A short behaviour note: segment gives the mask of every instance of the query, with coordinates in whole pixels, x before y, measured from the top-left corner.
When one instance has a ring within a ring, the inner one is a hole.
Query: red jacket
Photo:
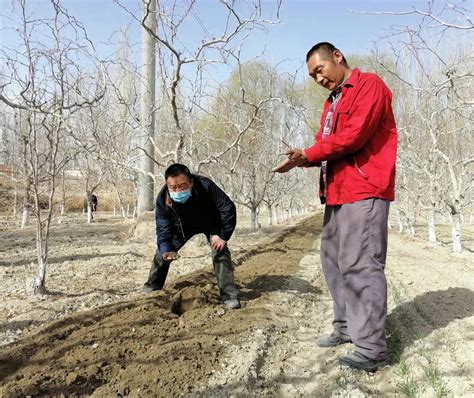
[[[381,78],[371,73],[363,73],[358,69],[354,69],[342,88],[342,96],[334,111],[331,134],[322,140],[322,132],[324,123],[330,104],[329,99],[325,102],[324,109],[321,119],[321,127],[316,136],[314,145],[303,150],[309,161],[317,163],[328,159],[327,172],[327,192],[326,203],[330,205],[345,204],[372,197],[394,200],[395,170],[397,143],[397,133],[395,121],[391,105],[392,99],[392,94]]]

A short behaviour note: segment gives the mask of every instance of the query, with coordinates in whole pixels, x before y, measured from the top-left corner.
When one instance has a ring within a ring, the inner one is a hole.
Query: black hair
[[[326,59],[332,60],[332,56],[333,52],[337,50],[338,51],[342,53],[339,49],[338,49],[332,44],[328,42],[320,42],[313,46],[308,52],[306,56],[306,62],[308,62],[311,56],[316,52],[321,55],[325,56]],[[348,65],[346,59],[343,54],[343,64]]]
[[[166,169],[165,174],[165,179],[166,181],[168,177],[176,177],[180,175],[184,175],[188,177],[190,179],[192,179],[192,175],[188,167],[182,164],[176,163],[171,165]]]

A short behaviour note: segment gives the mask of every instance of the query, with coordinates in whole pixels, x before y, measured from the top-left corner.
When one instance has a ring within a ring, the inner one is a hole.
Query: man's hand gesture
[[[226,245],[227,242],[219,237],[218,235],[213,235],[211,238],[211,246],[213,250],[218,251],[219,251],[223,250]]]
[[[178,258],[178,254],[175,252],[167,252],[163,254],[163,260],[168,261],[172,261],[177,259]]]
[[[284,173],[296,167],[300,167],[306,165],[308,162],[307,158],[302,149],[298,149],[289,149],[285,154],[289,157],[283,161],[275,167],[272,171],[279,173]]]

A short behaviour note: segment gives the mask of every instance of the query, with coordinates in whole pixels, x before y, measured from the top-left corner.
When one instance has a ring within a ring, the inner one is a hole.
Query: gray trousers
[[[370,198],[353,203],[333,206],[326,205],[321,242],[321,262],[325,278],[333,300],[334,318],[333,325],[335,334],[343,338],[352,340],[358,352],[372,359],[387,359],[387,348],[385,338],[385,324],[387,312],[387,284],[384,271],[387,248],[389,201],[374,198]]]
[[[234,282],[233,265],[231,259],[231,254],[227,246],[223,250],[219,251],[212,250],[212,258],[214,269],[220,292],[221,299],[226,300],[230,298],[237,298],[239,292]],[[145,285],[151,287],[155,290],[161,290],[164,286],[171,262],[164,260],[161,253],[157,250],[152,262],[148,279]],[[178,252],[179,248],[174,251]]]

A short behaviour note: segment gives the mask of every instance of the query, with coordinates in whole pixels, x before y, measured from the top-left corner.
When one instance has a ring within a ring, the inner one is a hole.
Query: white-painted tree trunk
[[[27,206],[23,208],[22,216],[21,229],[23,229],[30,225],[30,214],[29,207]]]
[[[13,216],[15,217],[17,213],[18,202],[18,198],[16,184],[15,182],[14,196],[13,209]]]
[[[461,236],[461,225],[460,218],[458,214],[457,214],[453,216],[452,226],[452,230],[453,252],[457,253],[461,253],[462,251]]]
[[[278,213],[277,208],[274,207],[272,210],[273,214],[273,219],[274,217],[275,224],[279,224],[280,221],[278,217]]]
[[[435,244],[437,243],[436,224],[435,216],[432,212],[432,214],[430,214],[428,222],[428,228],[429,242]]]
[[[250,216],[251,226],[251,231],[255,232],[257,229],[257,217],[258,219],[257,213],[257,209],[253,208],[252,207]]]
[[[48,263],[47,258],[46,258],[39,254],[38,259],[38,275],[34,278],[33,283],[33,290],[34,294],[47,294],[47,290],[45,286],[45,280]]]
[[[273,211],[272,206],[268,205],[267,206],[268,222],[268,223],[270,226],[273,225]]]
[[[399,218],[398,220],[399,232],[401,235],[404,231],[404,226],[401,220]]]
[[[89,224],[91,223],[93,218],[92,213],[92,208],[90,203],[88,201],[87,208],[87,223]]]

